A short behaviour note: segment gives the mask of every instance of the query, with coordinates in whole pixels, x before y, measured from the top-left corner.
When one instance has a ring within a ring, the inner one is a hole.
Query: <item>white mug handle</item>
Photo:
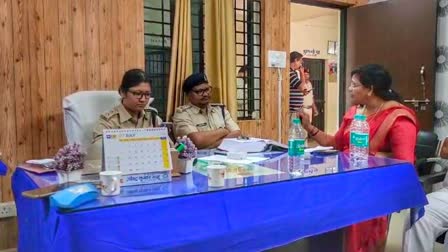
[[[116,191],[118,188],[118,181],[117,177],[112,177],[113,182],[112,183],[112,187],[110,191],[109,192],[108,187],[105,187],[105,191],[108,193],[112,193]]]

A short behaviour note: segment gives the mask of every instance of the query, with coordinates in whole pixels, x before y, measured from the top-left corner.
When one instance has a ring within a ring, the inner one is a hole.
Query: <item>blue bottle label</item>
[[[350,134],[350,144],[356,147],[368,148],[369,146],[369,135],[368,133],[352,132]]]

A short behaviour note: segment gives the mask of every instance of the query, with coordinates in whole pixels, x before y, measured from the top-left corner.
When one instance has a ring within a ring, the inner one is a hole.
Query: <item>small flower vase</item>
[[[59,184],[62,184],[72,182],[81,181],[82,171],[80,168],[79,170],[75,170],[70,172],[63,170],[56,170],[58,178]]]
[[[192,172],[193,168],[193,159],[189,159],[179,158],[178,161],[179,172],[183,174],[187,174]]]

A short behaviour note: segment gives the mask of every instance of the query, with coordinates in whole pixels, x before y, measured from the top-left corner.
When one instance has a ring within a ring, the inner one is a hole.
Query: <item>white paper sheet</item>
[[[318,147],[310,148],[305,149],[306,154],[307,153],[310,153],[315,151],[328,150],[332,150],[333,148],[334,147],[330,147],[316,146]]]
[[[225,138],[222,142],[218,147],[219,150],[222,150],[230,152],[246,152],[248,153],[261,152],[265,150],[267,144],[265,140],[256,138],[251,138],[247,140],[240,139],[234,138]]]
[[[228,163],[237,164],[249,164],[266,160],[269,158],[261,157],[252,157],[250,156],[243,160],[235,160],[227,158],[227,156],[221,155],[214,155],[210,156],[199,158],[199,160],[210,161],[216,161]]]

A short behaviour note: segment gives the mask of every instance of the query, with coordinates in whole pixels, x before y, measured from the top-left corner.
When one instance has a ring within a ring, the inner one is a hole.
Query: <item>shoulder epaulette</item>
[[[119,113],[117,109],[115,108],[114,108],[110,110],[101,114],[102,117],[108,120],[109,119],[113,116]]]
[[[185,105],[181,106],[177,108],[176,107],[176,112],[181,113],[186,111],[187,109],[191,108],[191,105]]]

